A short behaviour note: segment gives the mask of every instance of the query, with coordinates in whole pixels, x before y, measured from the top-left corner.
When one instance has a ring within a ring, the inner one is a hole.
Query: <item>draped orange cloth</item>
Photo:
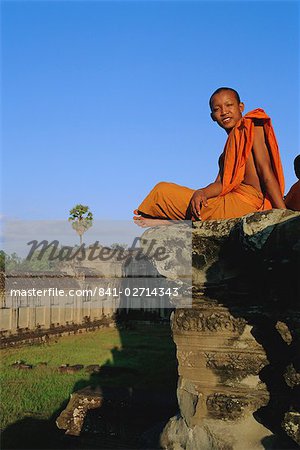
[[[240,217],[251,212],[272,209],[271,201],[252,186],[243,183],[245,172],[246,163],[253,146],[255,121],[259,120],[264,128],[265,139],[274,173],[283,196],[284,190],[284,178],[277,141],[270,119],[262,109],[256,109],[243,116],[231,131],[227,139],[222,156],[224,163],[221,175],[222,183],[222,190],[219,196],[208,199],[208,206],[201,208],[201,220],[210,220]],[[188,219],[188,207],[192,196],[195,190],[172,183],[163,182],[157,184],[148,195],[138,208],[139,212],[156,218],[178,220]]]

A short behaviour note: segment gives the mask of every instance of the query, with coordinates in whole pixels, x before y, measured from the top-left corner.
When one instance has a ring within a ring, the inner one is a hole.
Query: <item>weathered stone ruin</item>
[[[285,210],[275,210],[251,214],[240,219],[194,223],[192,232],[193,303],[191,308],[176,308],[171,319],[174,340],[176,344],[179,376],[177,393],[179,408],[179,415],[171,418],[161,436],[161,446],[166,449],[187,450],[283,448],[296,448],[300,443],[300,350],[299,346],[300,320],[300,214]],[[170,250],[171,260],[154,263],[160,273],[174,280],[174,268],[178,266],[179,257],[176,253],[176,234],[181,237],[187,231],[186,225],[175,225],[171,227],[157,227],[145,232],[146,237],[155,236],[158,246],[164,245]],[[180,257],[184,259],[184,251],[180,251]]]

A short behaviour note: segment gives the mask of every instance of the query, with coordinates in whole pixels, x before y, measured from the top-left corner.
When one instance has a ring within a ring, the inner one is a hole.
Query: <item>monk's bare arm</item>
[[[221,193],[222,189],[222,185],[220,173],[219,173],[215,181],[204,188],[199,189],[195,191],[191,199],[190,203],[191,211],[192,215],[196,218],[200,218],[200,213],[201,205],[207,206],[207,199],[214,197],[216,197]]]
[[[256,125],[254,130],[253,154],[256,170],[261,184],[264,189],[265,193],[267,193],[271,202],[273,208],[286,209],[280,190],[279,184],[275,176],[273,171],[269,154],[265,141],[264,130],[262,125]]]

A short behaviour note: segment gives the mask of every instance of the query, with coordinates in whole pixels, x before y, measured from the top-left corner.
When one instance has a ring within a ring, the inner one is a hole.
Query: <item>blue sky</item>
[[[299,138],[299,2],[185,1],[83,1],[2,1],[2,105],[3,145],[3,212],[6,217],[37,220],[64,219],[76,203],[88,204],[96,219],[127,219],[157,181],[171,181],[194,188],[203,187],[214,179],[217,173],[217,160],[226,140],[226,133],[210,120],[208,102],[210,94],[220,86],[231,86],[239,91],[247,111],[260,106],[272,117],[282,156],[287,188],[296,180],[292,166],[294,157],[300,153]]]

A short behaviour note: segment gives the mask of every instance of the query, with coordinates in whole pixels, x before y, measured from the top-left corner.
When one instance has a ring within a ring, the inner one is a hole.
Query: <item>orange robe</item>
[[[201,208],[201,220],[209,220],[235,218],[252,212],[265,210],[273,208],[269,199],[250,185],[244,184],[245,166],[253,146],[254,134],[254,122],[258,119],[262,121],[264,129],[266,143],[268,148],[273,170],[283,196],[284,190],[284,179],[277,141],[270,119],[262,109],[256,109],[244,115],[229,134],[222,155],[224,163],[221,175],[222,183],[222,190],[219,196],[208,199],[208,206]],[[183,220],[188,218],[188,207],[192,196],[195,190],[172,183],[161,182],[154,187],[138,208],[139,212],[149,216],[162,219]]]

